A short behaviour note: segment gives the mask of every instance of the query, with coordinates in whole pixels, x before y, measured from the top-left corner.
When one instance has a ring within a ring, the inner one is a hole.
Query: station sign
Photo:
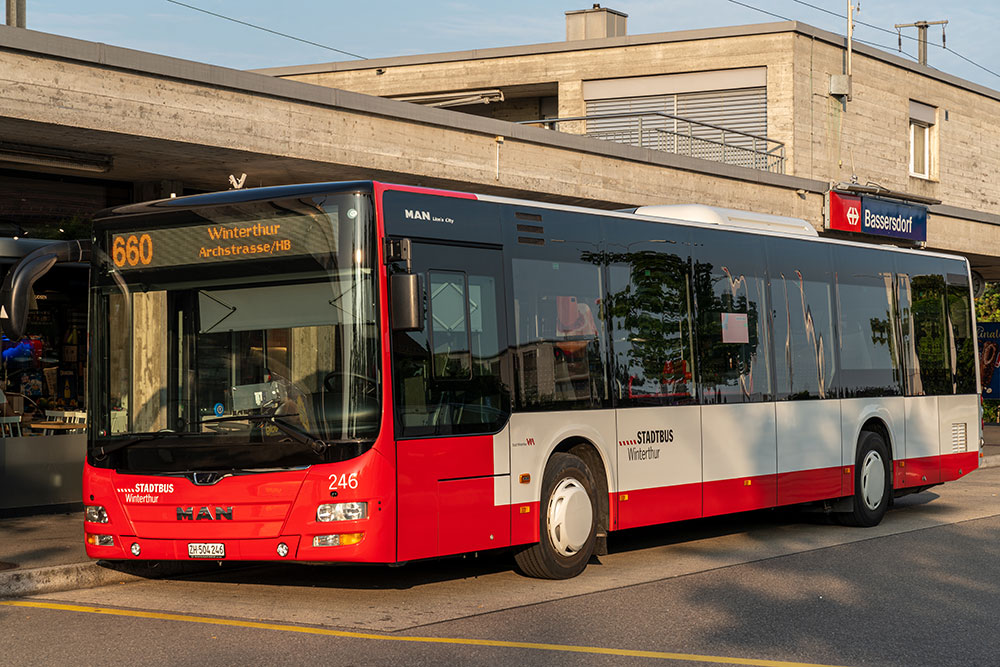
[[[926,241],[927,207],[920,206],[864,195],[852,195],[830,191],[829,198],[827,229],[903,239],[914,241]]]

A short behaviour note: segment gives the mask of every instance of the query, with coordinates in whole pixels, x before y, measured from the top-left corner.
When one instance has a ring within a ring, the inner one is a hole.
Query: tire
[[[839,515],[840,521],[846,525],[865,527],[872,527],[880,523],[890,505],[892,492],[892,463],[886,444],[881,436],[875,432],[863,431],[860,437],[854,475],[854,494],[852,498],[852,510]]]
[[[548,579],[567,579],[578,575],[584,570],[594,551],[597,528],[597,506],[592,473],[581,459],[571,454],[555,453],[549,461],[543,476],[539,514],[540,541],[516,554],[515,561],[520,571],[527,576]]]

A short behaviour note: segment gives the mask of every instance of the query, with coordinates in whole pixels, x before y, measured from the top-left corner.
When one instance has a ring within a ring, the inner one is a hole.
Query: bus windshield
[[[358,193],[191,209],[166,216],[134,217],[97,234],[92,314],[96,360],[91,388],[93,422],[92,463],[135,472],[168,472],[254,470],[307,465],[358,455],[374,442],[380,423],[380,379],[377,315],[374,226],[369,198]]]

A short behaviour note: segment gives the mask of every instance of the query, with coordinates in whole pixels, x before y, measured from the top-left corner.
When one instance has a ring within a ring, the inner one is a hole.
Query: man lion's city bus
[[[894,498],[958,478],[977,468],[982,445],[970,270],[963,257],[821,239],[805,221],[705,207],[649,207],[613,212],[369,182],[347,182],[238,190],[118,207],[96,219],[91,248],[89,439],[84,481],[86,550],[92,558],[115,560],[269,560],[394,563],[509,547],[522,573],[561,579],[581,573],[593,554],[605,554],[608,531],[806,502],[856,527],[879,524]],[[5,306],[14,326],[28,307],[31,282],[55,261],[78,261],[89,253],[85,244],[29,256],[6,281]]]

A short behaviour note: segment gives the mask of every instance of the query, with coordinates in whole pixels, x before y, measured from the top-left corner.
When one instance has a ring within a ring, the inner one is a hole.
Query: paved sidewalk
[[[140,566],[115,569],[108,563],[91,561],[85,553],[82,512],[0,518],[0,598],[18,597],[60,591],[94,587],[187,572],[206,570],[209,565],[205,563],[180,563],[146,567]],[[981,467],[1000,467],[1000,438],[987,438],[991,444],[984,447]],[[994,433],[1000,436],[1000,426]]]

